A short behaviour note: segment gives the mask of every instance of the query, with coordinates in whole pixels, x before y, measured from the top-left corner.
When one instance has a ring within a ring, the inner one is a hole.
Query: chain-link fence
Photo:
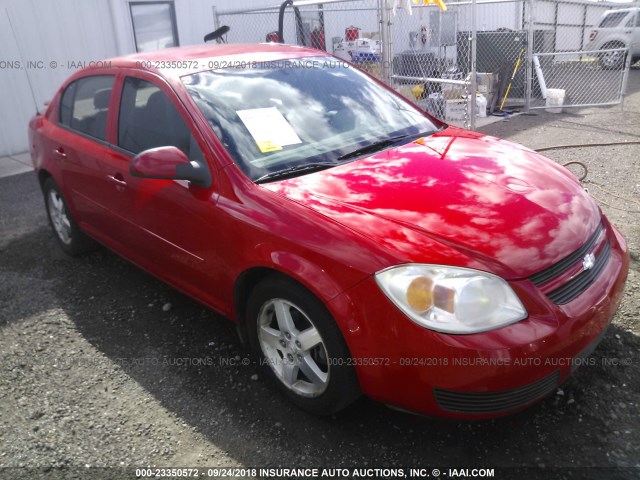
[[[546,42],[534,45],[531,53],[532,61],[532,93],[529,108],[549,108],[558,112],[561,107],[581,107],[620,104],[623,99],[625,81],[629,66],[634,58],[640,58],[640,31],[636,9],[627,5],[569,1],[536,0],[532,5],[533,29],[548,37]]]
[[[397,90],[436,117],[450,121],[468,125],[469,107],[465,99],[470,95],[470,85],[468,78],[472,65],[470,43],[458,42],[464,35],[465,24],[461,23],[460,10],[454,7],[444,11],[438,8],[419,6],[411,9],[411,12],[399,12],[391,18],[393,46],[392,83]]]
[[[556,112],[562,108],[618,104],[622,102],[629,65],[640,57],[640,0],[632,6],[582,0],[484,0],[447,2],[446,12],[432,4],[412,1],[375,0],[327,0],[322,4],[304,0],[284,9],[280,34],[278,6],[214,12],[216,26],[229,25],[228,41],[232,43],[275,41],[305,45],[329,52],[349,61],[387,83],[426,111],[445,121],[474,129],[487,116],[501,116],[534,108],[546,108]]]
[[[415,100],[432,114],[449,122],[462,124],[468,127],[475,127],[475,117],[470,113],[474,109],[478,117],[484,117],[493,112],[503,111],[506,106],[523,105],[526,92],[526,79],[525,70],[527,33],[523,28],[523,1],[501,1],[474,3],[468,1],[447,3],[446,11],[430,6],[420,6],[412,9],[411,15],[397,16],[393,19],[394,47],[393,79],[397,82],[413,84],[400,87],[403,92],[411,91],[419,94]],[[509,91],[505,97],[507,87]]]
[[[297,7],[293,6],[283,9],[282,39],[286,43],[304,45],[331,53],[351,62],[378,78],[383,78],[382,46],[380,30],[380,9],[377,0],[357,0],[345,2],[328,2]],[[280,7],[263,7],[250,9],[227,11],[214,11],[215,20],[218,27],[225,25],[230,27],[227,40],[232,43],[279,42],[279,25]]]
[[[474,128],[481,117],[489,115],[503,115],[532,108],[546,108],[558,113],[562,107],[581,107],[618,104],[622,102],[625,82],[629,64],[635,59],[640,59],[640,32],[637,8],[585,1],[531,0],[518,1],[485,0],[477,2],[449,2],[447,12],[430,6],[413,8],[411,15],[397,16],[392,20],[394,33],[394,49],[393,78],[401,91],[410,97],[412,91],[416,102],[431,113],[450,122]]]

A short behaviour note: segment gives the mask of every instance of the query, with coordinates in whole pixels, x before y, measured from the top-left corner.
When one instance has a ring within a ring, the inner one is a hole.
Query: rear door
[[[90,75],[72,82],[63,93],[59,108],[58,123],[49,139],[49,147],[60,171],[65,189],[75,210],[78,220],[86,229],[104,229],[108,216],[104,205],[96,201],[94,193],[102,181],[101,161],[107,149],[107,138],[110,106],[115,80],[115,75]]]

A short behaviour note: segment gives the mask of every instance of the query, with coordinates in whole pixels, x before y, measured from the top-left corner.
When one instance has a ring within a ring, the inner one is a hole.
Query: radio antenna
[[[6,15],[12,32],[15,43],[17,47],[21,62],[24,68],[27,79],[27,81],[31,94],[34,105],[37,113],[40,114],[34,90],[29,73],[29,70],[25,61],[24,56],[19,44],[16,33],[14,28],[7,8],[5,8]]]

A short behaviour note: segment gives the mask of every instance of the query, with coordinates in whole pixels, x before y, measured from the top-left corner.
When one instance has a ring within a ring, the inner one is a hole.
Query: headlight
[[[517,296],[504,280],[489,273],[463,268],[421,264],[411,264],[386,269],[376,274],[376,281],[386,295],[414,322],[424,327],[441,332],[459,334],[467,334],[492,330],[523,319],[527,317],[527,312]]]

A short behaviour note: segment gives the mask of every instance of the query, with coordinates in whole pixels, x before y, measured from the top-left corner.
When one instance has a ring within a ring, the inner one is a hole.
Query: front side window
[[[106,140],[106,133],[108,109],[114,82],[114,76],[108,75],[84,77],[69,85],[62,96],[60,107],[60,123],[72,129],[101,140]]]
[[[625,18],[629,12],[627,11],[620,11],[616,12],[610,12],[606,14],[600,23],[599,28],[610,28],[617,27],[623,18]]]
[[[300,170],[307,166],[339,164],[343,156],[384,141],[418,134],[429,135],[439,128],[413,105],[371,80],[357,69],[329,57],[310,57],[300,59],[269,62],[244,68],[223,69],[203,72],[182,77],[183,83],[209,124],[235,161],[248,177],[255,180],[283,171]]]
[[[130,9],[137,52],[144,52],[179,46],[174,5],[173,1],[161,1],[157,2],[130,2]]]
[[[159,87],[142,79],[126,77],[122,93],[118,131],[118,144],[122,148],[136,154],[148,149],[166,146],[173,146],[179,148],[192,160],[201,161],[203,157],[202,153],[190,130],[177,109],[166,94]]]

